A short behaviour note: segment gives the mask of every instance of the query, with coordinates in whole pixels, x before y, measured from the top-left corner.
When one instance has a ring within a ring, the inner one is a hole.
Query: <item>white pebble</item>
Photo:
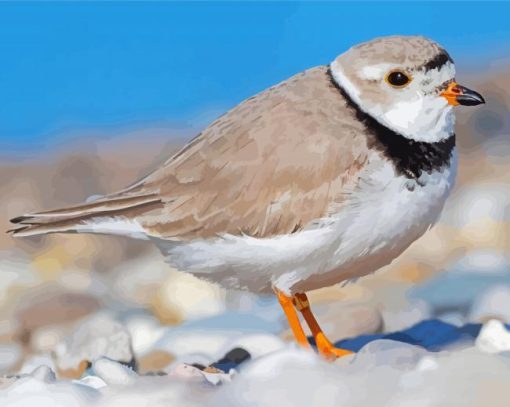
[[[80,323],[78,327],[70,337],[58,344],[55,349],[56,363],[61,370],[76,369],[84,359],[93,362],[97,359],[103,357],[107,357],[112,360],[129,363],[133,360],[134,356],[132,352],[131,339],[128,331],[121,323],[117,321],[110,315],[106,313],[99,313],[85,319]]]
[[[73,382],[79,384],[87,386],[97,390],[106,387],[107,385],[104,380],[97,376],[86,376],[78,380],[73,380]]]
[[[415,369],[421,372],[430,371],[436,370],[439,366],[439,365],[436,359],[432,357],[427,355],[427,356],[422,357],[419,361]]]
[[[200,382],[205,380],[205,378],[202,371],[194,366],[183,363],[174,365],[169,371],[168,374],[168,378],[173,378],[185,381],[195,381]]]
[[[210,373],[202,371],[203,372],[201,372],[206,380],[210,383],[214,385],[216,385],[226,383],[231,383],[232,379],[233,376],[237,373],[236,370],[232,369],[227,373]]]
[[[30,375],[32,377],[43,382],[48,383],[53,383],[57,380],[55,374],[51,368],[45,365],[42,365],[34,369]]]
[[[127,385],[132,384],[138,375],[134,371],[118,362],[105,358],[100,358],[94,362],[92,366],[95,373],[100,378],[108,385]]]
[[[483,352],[490,353],[497,353],[510,350],[510,332],[507,330],[502,322],[498,320],[491,320],[484,324],[475,342],[476,347]]]

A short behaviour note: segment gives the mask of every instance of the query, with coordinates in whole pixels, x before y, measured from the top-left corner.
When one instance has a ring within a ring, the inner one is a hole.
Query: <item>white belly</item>
[[[288,293],[312,290],[371,273],[392,261],[437,220],[454,181],[456,160],[454,155],[451,168],[429,174],[423,174],[418,182],[396,174],[391,163],[374,158],[361,176],[358,186],[349,193],[349,198],[329,217],[297,233],[269,238],[258,238],[230,235],[208,240],[199,240],[178,244],[162,241],[155,241],[166,256],[169,263],[181,270],[190,272],[200,277],[228,288],[245,289],[257,292],[268,292],[274,286]]]

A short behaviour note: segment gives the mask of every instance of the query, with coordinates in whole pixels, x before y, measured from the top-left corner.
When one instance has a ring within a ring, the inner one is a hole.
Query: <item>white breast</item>
[[[349,198],[328,217],[298,233],[262,239],[245,236],[226,235],[215,239],[201,240],[178,244],[161,241],[155,241],[167,257],[168,262],[176,267],[229,288],[239,288],[257,292],[270,290],[273,285],[288,293],[315,289],[371,273],[390,262],[426,231],[438,218],[455,178],[455,152],[451,167],[431,174],[424,173],[419,180],[411,180],[396,173],[392,164],[374,153],[356,188],[350,191]]]
[[[325,273],[319,278],[310,277],[295,285],[294,290],[309,290],[368,274],[388,264],[424,233],[437,221],[449,193],[454,183],[456,172],[456,156],[454,152],[451,167],[431,173],[423,173],[418,180],[411,180],[402,175],[397,175],[392,165],[388,161],[380,162],[374,161],[366,173],[370,175],[363,179],[347,206],[336,216],[337,220],[331,227],[339,237],[338,244],[325,269]]]

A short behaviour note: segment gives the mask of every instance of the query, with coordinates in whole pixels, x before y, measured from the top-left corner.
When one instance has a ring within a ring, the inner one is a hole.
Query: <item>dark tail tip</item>
[[[33,218],[33,216],[29,216],[23,215],[24,216],[20,216],[10,219],[10,222],[15,224],[22,223],[22,222]]]
[[[21,227],[7,230],[6,233],[14,236],[18,233],[23,231],[29,228],[31,226],[23,226]]]

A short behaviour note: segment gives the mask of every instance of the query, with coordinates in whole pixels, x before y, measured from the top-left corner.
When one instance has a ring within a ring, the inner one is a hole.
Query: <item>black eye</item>
[[[387,75],[386,80],[391,86],[396,87],[402,87],[408,84],[411,80],[409,76],[403,72],[401,71],[393,71]]]

